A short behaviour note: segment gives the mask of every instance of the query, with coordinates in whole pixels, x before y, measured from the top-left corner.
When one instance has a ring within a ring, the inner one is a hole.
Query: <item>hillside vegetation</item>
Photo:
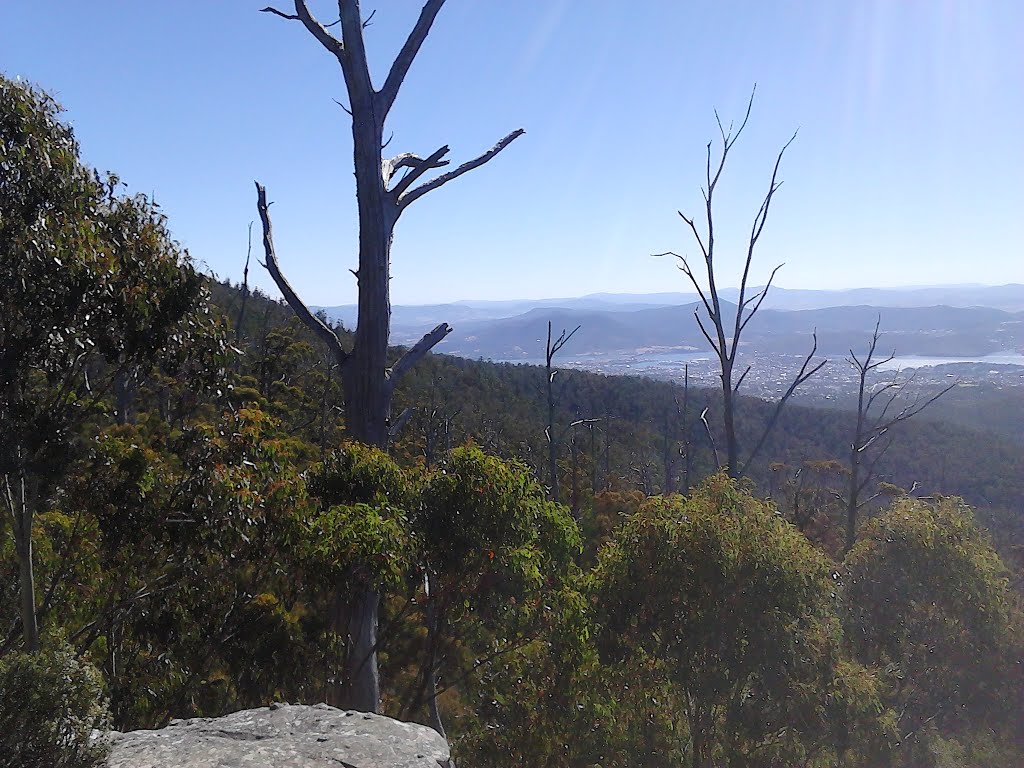
[[[721,470],[716,393],[653,381],[481,362],[427,353],[397,387],[383,447],[346,440],[361,412],[345,411],[337,351],[352,343],[344,329],[323,324],[317,336],[279,301],[199,275],[152,202],[87,169],[54,101],[37,89],[0,78],[0,481],[0,766],[97,765],[102,759],[92,729],[158,727],[174,718],[219,714],[276,701],[348,703],[371,655],[379,661],[380,707],[388,715],[425,722],[447,736],[466,765],[605,766],[1018,766],[1024,758],[1019,714],[1024,688],[1020,547],[1024,446],[990,434],[915,419],[883,437],[855,540],[844,541],[843,497],[852,424],[849,413],[793,407],[786,411],[745,478]],[[744,445],[772,418],[772,404],[740,398],[735,429]],[[376,602],[374,643],[351,631],[370,597]]]

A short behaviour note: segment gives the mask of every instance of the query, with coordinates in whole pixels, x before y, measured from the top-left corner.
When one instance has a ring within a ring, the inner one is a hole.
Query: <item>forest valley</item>
[[[773,404],[737,395],[734,429],[744,452],[774,423],[745,473],[725,472],[721,391],[551,368],[469,361],[419,350],[406,370],[410,349],[386,349],[385,366],[403,374],[386,421],[354,428],[345,351],[369,343],[325,319],[296,317],[294,304],[200,275],[174,241],[156,204],[82,165],[73,135],[52,99],[34,87],[0,77],[0,741],[0,766],[85,766],[103,761],[92,728],[133,729],[281,701],[359,705],[368,668],[378,687],[371,708],[436,727],[466,766],[1019,766],[1024,764],[1024,623],[1022,619],[1024,446],[995,435],[922,420],[903,420],[860,446],[853,518],[849,496],[856,414]]]

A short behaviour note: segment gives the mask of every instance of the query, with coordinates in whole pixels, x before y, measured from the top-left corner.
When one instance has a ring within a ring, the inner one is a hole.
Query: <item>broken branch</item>
[[[311,312],[298,296],[280,269],[272,238],[272,227],[269,213],[265,187],[258,182],[255,182],[258,197],[257,204],[263,230],[263,238],[266,261],[265,266],[287,302],[298,318],[325,343],[340,365],[344,365],[349,356],[334,331]]]
[[[389,386],[393,389],[398,379],[402,376],[451,332],[452,328],[445,323],[441,323],[423,337],[412,347],[405,352],[390,370],[388,374]]]
[[[524,129],[517,129],[503,138],[492,148],[480,156],[461,165],[455,169],[439,176],[402,195],[398,199],[400,211],[425,194],[474,169],[488,162],[518,137],[525,133]]]

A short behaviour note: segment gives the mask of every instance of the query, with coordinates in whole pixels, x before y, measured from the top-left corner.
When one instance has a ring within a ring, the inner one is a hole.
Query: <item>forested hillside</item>
[[[578,509],[603,491],[638,491],[648,495],[677,492],[696,485],[716,470],[712,443],[722,446],[716,392],[637,377],[608,376],[575,370],[560,371],[556,415],[562,501]],[[408,423],[396,434],[390,450],[405,462],[436,463],[447,449],[472,442],[492,453],[524,462],[541,483],[549,482],[546,403],[543,366],[467,360],[440,354],[427,357],[411,373],[396,399],[395,414],[411,409]],[[878,466],[875,484],[884,487],[883,501],[912,488],[914,496],[958,496],[974,506],[987,524],[996,530],[1005,555],[1012,557],[1024,546],[1024,445],[996,433],[937,421],[927,411],[921,418],[898,425]],[[322,424],[333,424],[331,413],[339,408],[336,389],[323,387],[324,358],[311,335],[291,318],[288,308],[258,296],[247,305],[245,332],[258,341],[261,406],[318,442]],[[812,466],[802,484],[817,483],[820,501],[841,488],[855,419],[853,412],[793,405],[785,410],[749,475],[759,494],[784,507],[791,501],[794,474],[803,467]],[[742,433],[759,434],[775,405],[755,398],[740,398]],[[229,317],[238,317],[242,293],[225,285],[215,285],[214,295]],[[282,363],[265,362],[273,350]],[[700,417],[705,408],[711,436]],[[940,400],[933,409],[946,408],[946,400]]]
[[[378,236],[359,252],[360,315],[357,329],[337,327],[302,304],[282,274],[274,250],[266,188],[256,184],[266,264],[287,303],[202,274],[172,236],[162,209],[85,165],[57,104],[41,89],[0,76],[0,766],[87,768],[103,764],[102,732],[167,725],[174,717],[211,716],[273,702],[327,702],[431,725],[450,740],[460,765],[589,768],[593,766],[1019,766],[1024,762],[1024,446],[1002,436],[916,419],[853,414],[736,397],[745,375],[732,379],[722,321],[717,322],[724,388],[716,390],[558,369],[557,352],[573,337],[548,326],[547,367],[485,363],[430,352],[451,330],[441,323],[410,348],[388,347],[391,232],[404,206],[494,156],[523,132],[508,133],[489,153],[412,187],[428,171],[443,166],[447,145],[425,159],[407,155],[381,161],[383,120],[353,121],[372,173],[362,164],[360,201]],[[356,54],[322,26],[277,10],[288,21],[304,21],[354,78],[352,112],[388,111],[405,72],[376,92]],[[340,3],[346,45],[363,38],[358,3]],[[741,289],[736,329],[754,317]],[[420,43],[441,3],[427,3]]]

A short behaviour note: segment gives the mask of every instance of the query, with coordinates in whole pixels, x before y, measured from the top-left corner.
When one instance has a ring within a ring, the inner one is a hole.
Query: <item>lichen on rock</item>
[[[241,768],[249,766],[264,768],[434,768],[448,765],[450,755],[447,743],[433,730],[425,726],[397,721],[384,716],[337,709],[324,704],[312,706],[276,704],[269,707],[242,711],[218,718],[199,718],[172,721],[166,728],[113,734],[107,768]]]

